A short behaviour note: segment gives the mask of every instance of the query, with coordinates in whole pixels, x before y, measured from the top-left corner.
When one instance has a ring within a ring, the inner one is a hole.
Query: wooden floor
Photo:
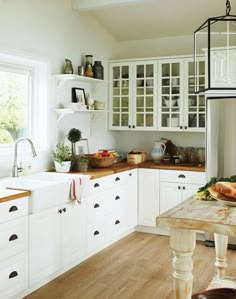
[[[135,299],[173,299],[172,276],[172,253],[169,246],[169,237],[143,233],[135,232],[103,250],[28,296],[25,298],[30,299],[40,298],[41,299],[90,299],[94,298],[99,299],[126,299],[130,298]],[[193,256],[194,262],[194,284],[193,291],[196,292],[205,289],[214,271],[214,259],[215,255],[214,248],[205,247],[204,242],[198,242]],[[228,250],[228,261],[229,265],[227,274],[236,277],[236,251]]]

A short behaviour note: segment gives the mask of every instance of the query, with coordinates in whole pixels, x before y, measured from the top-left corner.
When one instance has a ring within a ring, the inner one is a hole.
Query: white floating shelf
[[[78,81],[87,83],[96,84],[107,84],[108,82],[104,80],[97,79],[84,76],[82,76],[71,74],[57,74],[52,76],[57,80],[59,85],[60,85],[64,82],[70,80]]]

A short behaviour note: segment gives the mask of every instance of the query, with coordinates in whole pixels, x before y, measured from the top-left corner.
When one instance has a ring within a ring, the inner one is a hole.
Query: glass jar
[[[73,68],[71,60],[67,59],[65,59],[64,70],[64,74],[73,74]]]
[[[93,65],[93,55],[85,55],[85,68],[87,68],[88,63],[89,65]]]
[[[95,61],[94,63],[93,70],[94,74],[94,78],[102,80],[104,79],[104,69],[102,65],[101,61]]]
[[[93,77],[94,75],[92,65],[91,64],[87,64],[85,72],[85,76],[88,77],[94,78]]]

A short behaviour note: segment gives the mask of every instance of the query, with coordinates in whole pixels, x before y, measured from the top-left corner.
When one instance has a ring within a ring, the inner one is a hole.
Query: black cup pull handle
[[[117,196],[116,195],[115,200],[119,200],[120,198],[121,197]]]
[[[14,234],[10,236],[9,240],[10,241],[8,242],[13,241],[18,239],[18,236],[15,234]]]
[[[96,183],[94,185],[95,189],[97,187],[99,187],[99,185],[100,184]]]
[[[120,179],[121,178],[117,177],[116,176],[115,181],[120,181]]]
[[[99,231],[95,231],[94,233],[94,237],[96,235],[99,235]]]
[[[9,275],[9,279],[13,278],[19,275],[18,274],[16,271],[14,271]]]
[[[18,210],[17,206],[12,206],[11,208],[10,206],[9,212],[13,212]]]
[[[100,206],[100,205],[96,203],[94,206],[94,208],[99,208]]]
[[[118,224],[120,224],[120,222],[121,221],[117,220],[115,222],[116,226]]]
[[[180,178],[185,178],[185,175],[181,174],[177,177]]]

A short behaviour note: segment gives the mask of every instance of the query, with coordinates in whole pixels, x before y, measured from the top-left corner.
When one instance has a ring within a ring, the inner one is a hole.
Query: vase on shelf
[[[73,68],[71,60],[67,59],[65,59],[64,70],[64,74],[73,74]]]
[[[95,61],[94,63],[93,70],[94,74],[94,78],[102,80],[104,79],[104,69],[102,65],[101,61]]]
[[[85,76],[88,77],[93,78],[94,76],[93,69],[91,64],[87,64],[85,72]]]

